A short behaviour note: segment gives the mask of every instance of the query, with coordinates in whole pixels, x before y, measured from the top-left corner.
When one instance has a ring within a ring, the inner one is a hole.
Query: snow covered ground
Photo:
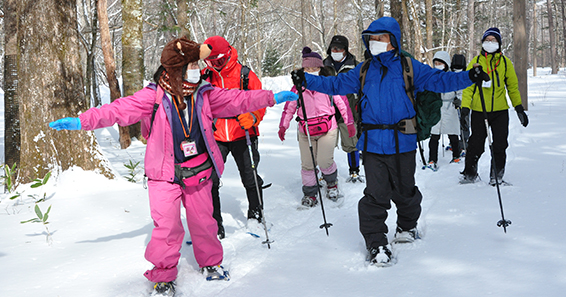
[[[265,216],[273,225],[269,234],[274,242],[269,249],[258,240],[245,233],[247,201],[233,159],[229,158],[221,190],[222,204],[227,236],[222,242],[225,253],[224,266],[230,270],[232,279],[227,282],[207,282],[199,272],[190,245],[183,246],[177,283],[179,296],[468,296],[562,296],[566,286],[566,238],[562,234],[566,208],[566,99],[566,74],[548,75],[549,69],[540,69],[538,77],[529,76],[529,127],[523,129],[514,112],[510,112],[510,131],[506,179],[514,186],[502,187],[501,194],[506,217],[512,221],[506,233],[496,226],[500,213],[496,189],[487,185],[489,173],[489,152],[481,158],[478,169],[483,182],[470,185],[458,185],[458,175],[464,164],[449,164],[450,154],[440,152],[439,172],[417,169],[417,183],[424,195],[422,215],[418,225],[424,238],[411,246],[394,249],[399,262],[391,268],[366,267],[364,243],[358,230],[357,205],[365,185],[340,183],[346,199],[340,208],[325,200],[327,221],[333,224],[328,235],[318,226],[323,223],[320,206],[309,210],[297,210],[301,196],[300,163],[294,125],[289,130],[284,144],[276,137],[282,106],[269,109],[261,126],[259,174],[273,187],[265,190]],[[0,195],[0,296],[147,296],[152,286],[142,274],[153,266],[144,259],[144,252],[152,228],[147,195],[142,182],[143,171],[137,173],[137,184],[126,181],[128,170],[123,163],[143,161],[144,145],[136,140],[128,150],[120,150],[115,127],[96,131],[102,149],[120,178],[113,180],[79,169],[73,169],[51,179],[45,186],[33,189],[28,185],[20,185],[17,190],[23,196],[11,201],[8,194]],[[51,244],[46,243],[46,229],[39,223],[19,223],[35,217],[32,195],[43,196],[44,192],[49,199],[38,204],[44,212],[51,205],[48,228],[52,236]],[[290,80],[285,78],[264,79],[264,87],[278,91],[290,88]],[[346,154],[337,148],[335,154],[341,182],[347,174]],[[394,230],[396,217],[393,206],[388,221],[389,228]],[[0,128],[0,147],[3,155],[3,127]]]

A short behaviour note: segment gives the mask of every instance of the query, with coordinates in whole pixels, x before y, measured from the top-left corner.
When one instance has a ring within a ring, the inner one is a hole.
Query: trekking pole
[[[307,136],[308,142],[314,170],[313,171],[315,175],[316,184],[320,200],[322,213],[324,224],[321,225],[320,228],[325,228],[327,236],[329,236],[328,228],[332,226],[332,223],[327,223],[323,203],[323,201],[320,188],[320,184],[318,180],[317,171],[317,166],[310,137],[310,134],[308,124],[308,120],[305,106],[304,102],[302,86],[300,85],[296,85],[299,97],[299,102],[301,105],[302,111],[305,118],[304,120],[305,124],[305,129]]]
[[[253,156],[251,141],[250,137],[249,132],[248,130],[245,130],[246,142],[248,147],[254,179],[256,187],[257,195],[258,195],[259,207],[262,219],[261,220],[262,223],[265,231],[266,236],[266,240],[261,243],[263,244],[267,244],[268,248],[269,250],[270,248],[270,244],[274,242],[269,240],[268,232],[265,219],[263,207],[263,199],[259,188],[257,176],[257,168],[256,168]]]
[[[481,84],[481,81],[476,83],[476,85],[479,91],[483,112],[486,129],[492,161],[491,168],[492,166],[492,172],[495,179],[495,183],[496,185],[499,203],[501,214],[502,219],[496,223],[498,227],[503,227],[505,233],[506,233],[506,229],[511,223],[511,221],[505,219],[504,214],[501,195],[499,183],[495,161],[494,155],[492,138],[490,133],[489,126],[488,118],[483,91]]]

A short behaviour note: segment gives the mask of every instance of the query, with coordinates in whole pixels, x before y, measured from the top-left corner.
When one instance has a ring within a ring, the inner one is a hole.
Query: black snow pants
[[[397,210],[397,226],[404,230],[415,228],[421,213],[422,195],[415,184],[416,150],[398,155],[386,155],[364,152],[364,166],[366,178],[366,187],[364,191],[364,196],[358,203],[359,222],[360,230],[365,240],[367,249],[374,248],[388,244],[387,234],[388,228],[385,222],[388,215],[387,211],[391,208],[391,200],[395,203]],[[396,159],[399,158],[400,166],[399,173]]]
[[[492,136],[493,146],[492,166],[494,161],[499,178],[503,177],[506,161],[506,149],[508,146],[509,122],[509,114],[507,110],[493,112],[487,113]],[[472,111],[471,116],[471,135],[469,139],[468,144],[465,161],[465,168],[463,174],[471,176],[477,175],[477,164],[479,159],[484,152],[485,142],[487,136],[487,132],[485,124],[485,118],[483,112]],[[493,172],[493,167],[490,170],[490,177]]]
[[[217,142],[223,158],[224,162],[226,162],[228,154],[231,153],[235,161],[240,174],[241,181],[245,188],[249,205],[247,217],[261,220],[260,201],[263,197],[262,189],[263,181],[259,174],[257,177],[261,197],[258,197],[251,160],[248,147],[245,139],[229,142]],[[213,174],[212,177],[213,182],[212,193],[214,210],[213,215],[220,227],[222,223],[220,200],[219,190],[220,182],[217,174]],[[256,169],[260,160],[260,155],[258,149],[258,144],[257,137],[251,137],[251,145],[253,157]]]

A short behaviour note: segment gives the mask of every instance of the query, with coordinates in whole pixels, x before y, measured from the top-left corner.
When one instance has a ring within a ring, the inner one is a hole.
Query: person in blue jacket
[[[397,206],[397,225],[394,242],[411,242],[419,238],[417,224],[421,211],[422,196],[415,183],[415,178],[417,138],[416,134],[402,134],[393,128],[400,121],[414,117],[416,113],[412,103],[406,92],[400,55],[401,33],[398,22],[392,17],[383,17],[372,22],[362,35],[365,46],[371,54],[371,59],[365,80],[362,97],[358,107],[361,114],[362,134],[356,146],[365,153],[363,159],[366,178],[366,188],[358,205],[359,227],[365,241],[370,264],[382,267],[392,265],[394,261],[387,238],[388,227],[385,223],[392,200]],[[425,90],[441,93],[463,89],[485,78],[486,74],[478,66],[470,71],[457,73],[441,71],[412,59],[415,93]],[[360,77],[361,62],[352,70],[333,77],[323,77],[315,76],[296,70],[291,73],[294,85],[304,85],[307,89],[334,95],[358,93],[361,85]]]

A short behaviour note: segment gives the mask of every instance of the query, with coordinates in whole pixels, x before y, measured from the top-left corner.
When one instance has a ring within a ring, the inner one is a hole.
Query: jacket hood
[[[392,39],[391,42],[392,46],[396,48],[396,50],[400,50],[401,30],[398,21],[391,17],[381,17],[371,23],[367,29],[362,32],[362,38],[366,47],[369,52],[369,36],[379,34],[385,33],[389,33],[393,35],[395,40]]]
[[[434,54],[433,61],[436,60],[442,61],[443,62],[447,65],[447,69],[450,69],[451,65],[451,61],[450,56],[447,51],[439,51]]]

